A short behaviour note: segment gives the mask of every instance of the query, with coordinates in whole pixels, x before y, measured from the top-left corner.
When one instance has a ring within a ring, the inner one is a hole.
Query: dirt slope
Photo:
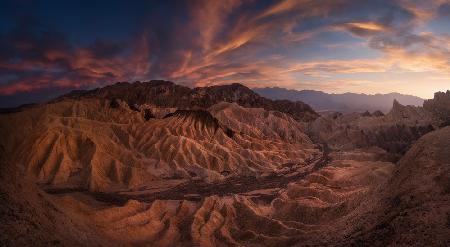
[[[148,185],[147,182],[166,180],[199,179],[209,181],[219,180],[231,175],[255,175],[275,171],[286,163],[304,161],[318,152],[307,136],[301,133],[301,125],[291,126],[286,123],[295,121],[285,115],[278,117],[274,115],[266,121],[264,129],[252,131],[252,127],[238,118],[230,119],[240,126],[247,124],[247,129],[243,131],[227,122],[220,122],[206,110],[179,110],[162,118],[144,119],[143,113],[132,110],[126,104],[116,108],[111,107],[109,102],[97,99],[79,100],[68,100],[36,107],[24,112],[3,115],[0,122],[3,139],[2,143],[11,159],[25,166],[28,172],[36,176],[39,183],[50,187],[96,191],[113,191],[134,189]],[[275,125],[279,133],[298,133],[292,137],[276,135],[264,136],[250,134],[257,131],[272,132]],[[240,108],[225,108],[232,111]]]

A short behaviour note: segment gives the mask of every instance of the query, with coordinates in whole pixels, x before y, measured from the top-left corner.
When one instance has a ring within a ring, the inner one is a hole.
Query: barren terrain
[[[91,91],[73,93],[49,103],[7,112],[0,115],[1,189],[1,246],[37,245],[88,246],[362,246],[445,246],[450,244],[450,127],[444,127],[447,117],[421,107],[403,106],[396,101],[388,114],[330,114],[319,116],[303,103],[275,102],[250,93],[243,86],[237,85],[190,90],[159,81],[137,84],[119,84]],[[137,93],[143,89],[158,95],[163,90],[165,96],[157,99]],[[445,102],[440,97],[438,102],[429,101],[428,106]],[[184,108],[175,97],[184,97]]]

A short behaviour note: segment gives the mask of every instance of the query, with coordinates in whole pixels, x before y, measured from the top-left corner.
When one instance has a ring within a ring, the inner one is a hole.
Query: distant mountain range
[[[311,90],[292,90],[276,87],[271,88],[253,88],[252,90],[264,97],[271,99],[284,99],[294,101],[301,101],[308,104],[316,111],[329,111],[352,112],[374,111],[379,110],[386,113],[392,108],[393,101],[396,100],[403,105],[423,106],[424,99],[415,96],[399,94],[400,93],[378,94],[372,95],[352,93],[336,94],[330,94],[319,91]]]

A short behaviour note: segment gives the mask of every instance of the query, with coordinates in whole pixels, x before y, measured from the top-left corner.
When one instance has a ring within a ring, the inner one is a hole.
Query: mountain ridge
[[[100,88],[89,90],[76,90],[55,99],[51,102],[56,102],[68,98],[76,99],[96,97],[111,100],[121,99],[131,105],[153,104],[158,107],[168,107],[182,109],[205,109],[222,101],[231,103],[235,102],[244,107],[252,107],[261,108],[283,112],[291,115],[294,119],[307,122],[316,119],[319,115],[308,105],[300,101],[276,100],[272,100],[261,96],[244,85],[237,83],[206,87],[197,87],[192,89],[169,81],[159,80],[153,80],[146,82],[136,82],[132,83],[124,82],[120,82]]]
[[[416,96],[401,94],[396,92],[385,94],[374,94],[354,93],[348,92],[339,94],[331,93],[327,93],[315,90],[301,90],[287,89],[279,87],[268,87],[264,88],[253,88],[253,90],[262,96],[267,98],[276,99],[299,100],[308,104],[317,111],[330,111],[351,112],[380,111],[387,113],[390,109],[394,100],[398,100],[401,104],[406,105],[422,106],[424,99]]]

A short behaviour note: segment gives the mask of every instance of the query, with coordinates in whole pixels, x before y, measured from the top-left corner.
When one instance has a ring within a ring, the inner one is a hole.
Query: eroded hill
[[[297,116],[305,116],[304,112],[277,111],[263,104],[246,102],[262,102],[257,96],[235,91],[239,86],[192,89],[180,88],[164,82],[160,84],[117,84],[108,88],[74,94],[52,102],[0,115],[0,136],[2,195],[0,229],[2,233],[1,244],[5,246],[42,245],[141,246],[328,246],[371,245],[376,246],[423,245],[444,246],[450,244],[449,216],[450,128],[440,128],[441,119],[427,109],[396,104],[388,114],[332,114],[301,122]],[[173,99],[179,97],[182,103],[191,102],[186,108]],[[205,95],[187,99],[182,95]]]

